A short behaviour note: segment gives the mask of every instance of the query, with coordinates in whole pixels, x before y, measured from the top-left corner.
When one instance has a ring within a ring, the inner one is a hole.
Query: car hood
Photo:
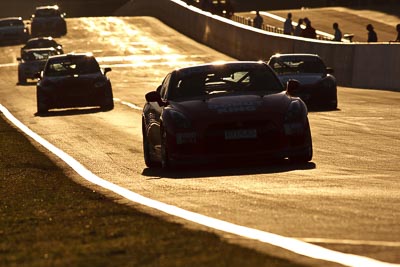
[[[304,74],[297,74],[283,75],[279,75],[279,78],[283,84],[286,84],[288,80],[293,79],[297,80],[303,85],[309,85],[317,83],[327,76],[325,74],[317,73],[306,74],[302,73]]]
[[[252,117],[255,119],[269,117],[280,117],[279,114],[285,114],[287,110],[288,106],[291,101],[290,97],[283,91],[283,92],[271,95],[262,96],[258,95],[243,95],[223,96],[200,99],[176,102],[170,103],[171,108],[181,112],[193,120],[208,121],[235,119],[243,117]]]

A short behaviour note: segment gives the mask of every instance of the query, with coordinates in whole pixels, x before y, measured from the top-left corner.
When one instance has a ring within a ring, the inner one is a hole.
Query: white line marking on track
[[[297,239],[301,240],[305,242],[314,243],[334,244],[355,245],[360,245],[365,246],[363,245],[372,246],[393,247],[400,247],[400,242],[381,241],[367,240],[356,240],[340,239],[336,239],[316,238],[299,238]]]
[[[359,267],[400,267],[400,264],[387,263],[366,257],[334,251],[293,238],[286,237],[271,233],[227,222],[200,214],[185,210],[181,208],[151,199],[143,196],[98,177],[73,158],[31,130],[11,114],[4,106],[0,104],[0,110],[7,119],[27,135],[47,149],[66,163],[75,171],[85,179],[93,183],[120,195],[125,198],[132,201],[155,209],[165,213],[185,219],[189,221],[222,231],[262,242],[282,248],[307,257],[338,263],[346,266]]]
[[[123,101],[121,99],[117,98],[113,98],[114,102],[118,102],[131,108],[137,110],[142,110],[142,108],[136,105],[129,102]]]

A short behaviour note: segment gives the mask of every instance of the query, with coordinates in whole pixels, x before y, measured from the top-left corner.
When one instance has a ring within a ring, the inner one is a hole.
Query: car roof
[[[268,66],[262,61],[223,61],[219,62],[216,62],[208,63],[192,66],[180,68],[174,71],[183,75],[187,75],[191,73],[200,72],[224,68],[241,68],[261,66]]]
[[[42,5],[44,6],[40,6],[36,7],[36,10],[49,9],[57,9],[58,11],[59,7],[58,5]]]
[[[299,57],[315,57],[320,58],[319,55],[315,54],[307,53],[288,53],[286,54],[275,54],[270,57],[273,58],[282,58]]]
[[[6,17],[4,18],[0,18],[0,21],[15,21],[19,20],[17,21],[22,21],[22,18],[20,17]]]
[[[57,55],[51,57],[52,59],[73,58],[86,57],[90,57],[94,58],[93,54],[89,52],[87,53],[79,52],[81,53],[75,53],[74,52],[70,53]]]
[[[36,48],[26,49],[22,52],[25,53],[26,53],[38,51],[56,51],[54,52],[58,51],[53,47],[47,47],[45,48]]]
[[[33,37],[35,38],[30,38],[27,42],[28,44],[28,42],[43,41],[43,40],[46,41],[56,41],[51,37]]]

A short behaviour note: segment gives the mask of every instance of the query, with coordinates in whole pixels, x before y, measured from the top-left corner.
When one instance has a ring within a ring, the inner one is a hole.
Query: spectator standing
[[[378,40],[378,38],[376,32],[375,32],[372,24],[368,24],[366,28],[368,31],[368,37],[367,42],[377,42]]]
[[[400,42],[400,24],[397,24],[396,26],[397,36],[395,40],[395,42]]]
[[[333,23],[334,35],[333,41],[341,42],[342,37],[342,33],[340,29],[339,30],[339,26],[338,23],[334,22],[336,23]]]
[[[302,32],[302,37],[309,38],[317,39],[316,38],[316,29],[311,26],[311,22],[307,17],[303,19],[306,25],[306,27]]]
[[[297,36],[302,36],[302,31],[303,31],[302,27],[301,27],[303,23],[303,19],[301,17],[298,21],[298,23],[294,30],[294,35]]]
[[[284,23],[284,34],[286,34],[291,35],[294,31],[292,23],[292,13],[288,13],[287,16],[287,17]]]
[[[260,29],[262,28],[263,20],[262,16],[260,15],[258,9],[256,12],[256,15],[253,21],[254,28],[255,27]]]

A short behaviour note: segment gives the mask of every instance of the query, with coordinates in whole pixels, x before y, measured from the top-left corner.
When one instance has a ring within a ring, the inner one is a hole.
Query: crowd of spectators
[[[317,38],[316,30],[311,24],[311,20],[307,17],[298,19],[297,25],[293,26],[292,13],[289,12],[284,22],[283,27],[283,34],[315,39]],[[366,27],[367,31],[367,42],[370,43],[378,42],[378,36],[372,24],[368,24]],[[345,36],[342,32],[337,22],[334,22],[332,25],[334,31],[332,41],[341,42]],[[255,15],[253,22],[254,27],[260,28],[262,27],[263,19],[258,10]],[[400,42],[400,24],[396,24],[397,37],[393,40],[388,42]]]

